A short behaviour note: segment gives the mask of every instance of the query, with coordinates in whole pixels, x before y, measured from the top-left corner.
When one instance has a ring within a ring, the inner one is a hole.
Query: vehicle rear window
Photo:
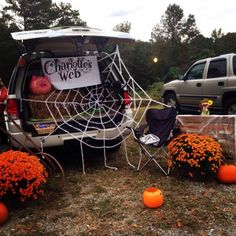
[[[235,76],[236,74],[236,56],[234,56],[233,59],[233,70]]]
[[[227,62],[226,64],[226,59],[221,59],[219,60],[214,60],[210,62],[207,75],[207,78],[211,78],[224,77],[228,74],[226,72],[226,68]]]

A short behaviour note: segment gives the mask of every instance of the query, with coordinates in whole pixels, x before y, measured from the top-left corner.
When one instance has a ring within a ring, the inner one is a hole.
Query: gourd
[[[6,205],[0,202],[0,225],[4,224],[7,220],[8,218],[8,210],[6,206],[4,206]]]
[[[32,78],[29,85],[30,92],[35,95],[43,95],[48,94],[51,90],[52,87],[50,82],[48,78],[43,76],[32,76]]]
[[[146,189],[145,190],[143,193],[143,202],[146,207],[153,208],[159,207],[163,204],[164,200],[163,194],[162,193],[160,189],[154,187],[150,187]]]
[[[230,184],[235,183],[236,183],[236,166],[231,164],[227,165],[221,165],[218,170],[217,174],[217,178],[219,182],[224,183]]]

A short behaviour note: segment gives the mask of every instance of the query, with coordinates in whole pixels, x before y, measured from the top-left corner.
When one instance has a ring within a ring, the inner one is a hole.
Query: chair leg
[[[150,157],[143,165],[139,170],[142,170],[152,159]]]
[[[139,161],[137,169],[138,172],[140,169],[141,162],[142,160],[143,152],[140,146],[139,148],[140,154]]]
[[[156,158],[151,159],[155,162],[155,163],[162,171],[165,175],[169,175],[169,170],[167,170],[167,172],[163,169],[159,163],[154,159]]]
[[[139,171],[143,169],[150,161],[154,161],[154,162],[161,170],[165,175],[169,175],[170,171],[170,169],[168,165],[167,171],[158,163],[156,159],[155,159],[158,154],[162,151],[163,151],[165,155],[165,159],[167,159],[168,154],[163,147],[160,147],[153,155],[143,146],[141,144],[139,148],[140,152],[139,162],[138,164],[137,171]],[[149,159],[141,166],[141,164],[143,156],[145,156]]]

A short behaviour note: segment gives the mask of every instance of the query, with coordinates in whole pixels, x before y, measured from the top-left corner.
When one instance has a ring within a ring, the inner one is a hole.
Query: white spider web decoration
[[[81,149],[81,153],[83,173],[85,173],[84,154],[83,147],[85,145],[92,148],[98,148],[103,149],[104,159],[104,165],[109,168],[116,169],[116,167],[112,167],[107,164],[106,149],[115,147],[123,143],[127,162],[130,166],[134,167],[130,162],[128,158],[127,147],[126,141],[130,132],[127,128],[131,126],[134,128],[138,127],[140,123],[143,119],[147,110],[152,104],[166,106],[166,105],[151,98],[133,78],[128,71],[120,56],[118,45],[112,54],[102,53],[98,63],[100,65],[101,84],[88,87],[64,90],[53,90],[45,99],[33,98],[32,97],[21,99],[31,105],[36,104],[44,107],[44,113],[48,113],[50,122],[56,127],[41,138],[41,146],[42,150],[49,137],[58,134],[66,134],[67,138],[64,140],[76,139]],[[144,107],[144,111],[140,117],[140,109]]]

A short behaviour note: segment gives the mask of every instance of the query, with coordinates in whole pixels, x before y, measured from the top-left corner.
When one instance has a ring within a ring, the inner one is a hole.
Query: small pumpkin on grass
[[[222,183],[231,184],[236,183],[236,166],[231,164],[227,165],[221,165],[219,169],[218,170],[217,177],[218,181]]]
[[[163,204],[164,200],[163,194],[162,193],[160,189],[154,187],[150,187],[146,189],[145,190],[143,193],[143,202],[145,206],[151,208],[155,208],[159,207]]]

